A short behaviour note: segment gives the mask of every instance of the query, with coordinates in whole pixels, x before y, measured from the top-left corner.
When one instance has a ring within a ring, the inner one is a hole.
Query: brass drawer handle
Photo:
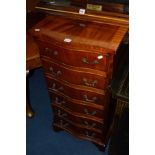
[[[59,101],[59,98],[57,96],[55,99],[55,103],[62,105],[66,103],[65,101]]]
[[[52,90],[57,91],[63,91],[65,89],[62,87],[56,88],[56,84],[54,82],[52,85]]]
[[[47,52],[52,52],[54,56],[57,56],[58,55],[58,51],[54,50],[53,52],[53,50],[46,47],[45,50]]]
[[[97,85],[97,80],[95,80],[91,83],[88,83],[88,80],[85,78],[83,78],[84,85],[88,86],[95,87],[96,83]]]
[[[67,113],[62,113],[61,110],[57,110],[59,111],[57,113],[59,117],[66,117],[67,115]]]
[[[90,112],[88,112],[88,109],[84,109],[84,112],[89,115],[96,115],[97,112],[96,111]]]
[[[97,134],[93,132],[93,133],[86,131],[85,132],[86,136],[89,137],[93,137]]]
[[[66,127],[70,124],[68,123],[64,123],[64,121],[62,120],[60,120],[60,124],[62,127]]]
[[[82,62],[86,64],[94,65],[99,63],[99,61],[97,60],[92,61],[94,62],[90,62],[86,59],[88,58],[82,58]]]
[[[55,77],[56,76],[62,75],[62,72],[60,71],[54,72],[54,71],[53,67],[50,67],[49,69]]]
[[[91,125],[86,121],[84,121],[84,123],[87,127],[92,128],[94,128],[96,125],[96,123],[92,123]]]
[[[88,99],[88,97],[89,96],[85,95],[83,97],[85,101],[90,102],[94,102],[92,103],[96,102],[97,98],[98,97],[93,97],[92,99]]]

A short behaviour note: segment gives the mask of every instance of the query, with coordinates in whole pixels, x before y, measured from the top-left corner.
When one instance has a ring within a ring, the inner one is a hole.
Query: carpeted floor
[[[81,140],[73,136],[66,132],[62,131],[57,133],[52,130],[52,117],[53,119],[50,100],[48,94],[46,85],[45,80],[43,76],[43,71],[41,67],[40,69],[36,69],[33,74],[30,78],[30,96],[31,104],[35,112],[35,116],[31,119],[27,118],[26,123],[26,140],[27,138],[26,145],[27,155],[108,155],[107,151],[108,149],[104,152],[99,151],[97,147],[90,142],[88,141]]]

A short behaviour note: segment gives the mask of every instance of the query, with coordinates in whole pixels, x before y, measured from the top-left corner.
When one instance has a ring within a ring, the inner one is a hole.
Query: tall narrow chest
[[[54,114],[53,127],[57,130],[64,130],[82,139],[88,140],[100,146],[105,147],[108,132],[110,127],[109,120],[111,117],[110,107],[111,101],[110,99],[111,95],[107,89],[112,77],[114,56],[117,54],[117,50],[123,38],[127,31],[127,28],[119,26],[104,23],[80,20],[81,19],[73,19],[61,16],[50,15],[43,20],[30,30],[31,35],[35,38],[39,46],[42,64],[44,69],[44,73],[46,80]]]

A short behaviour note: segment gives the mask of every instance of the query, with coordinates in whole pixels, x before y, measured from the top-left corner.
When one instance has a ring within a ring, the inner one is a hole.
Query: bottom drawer
[[[75,114],[71,111],[64,109],[63,108],[58,106],[54,104],[51,106],[53,106],[54,116],[66,121],[69,123],[74,125],[75,126],[81,126],[79,127],[94,131],[100,133],[104,133],[104,122],[103,120],[95,119],[94,119],[87,117],[81,115]]]
[[[98,143],[100,145],[104,145],[103,143],[105,138],[104,138],[103,134],[92,131],[90,131],[90,130],[75,126],[67,121],[58,117],[55,117],[53,124],[55,128],[56,127],[57,127],[63,130],[65,130],[79,138],[84,139],[91,141],[95,143]]]

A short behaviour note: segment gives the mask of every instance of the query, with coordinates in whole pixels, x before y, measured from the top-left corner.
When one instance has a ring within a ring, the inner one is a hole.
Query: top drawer
[[[89,68],[97,70],[99,70],[107,72],[110,64],[112,61],[112,56],[108,54],[101,52],[96,52],[96,53],[89,51],[77,51],[69,49],[66,49],[52,44],[44,43],[39,41],[40,52],[41,56],[45,56],[50,58],[58,63],[74,66],[78,67]]]

